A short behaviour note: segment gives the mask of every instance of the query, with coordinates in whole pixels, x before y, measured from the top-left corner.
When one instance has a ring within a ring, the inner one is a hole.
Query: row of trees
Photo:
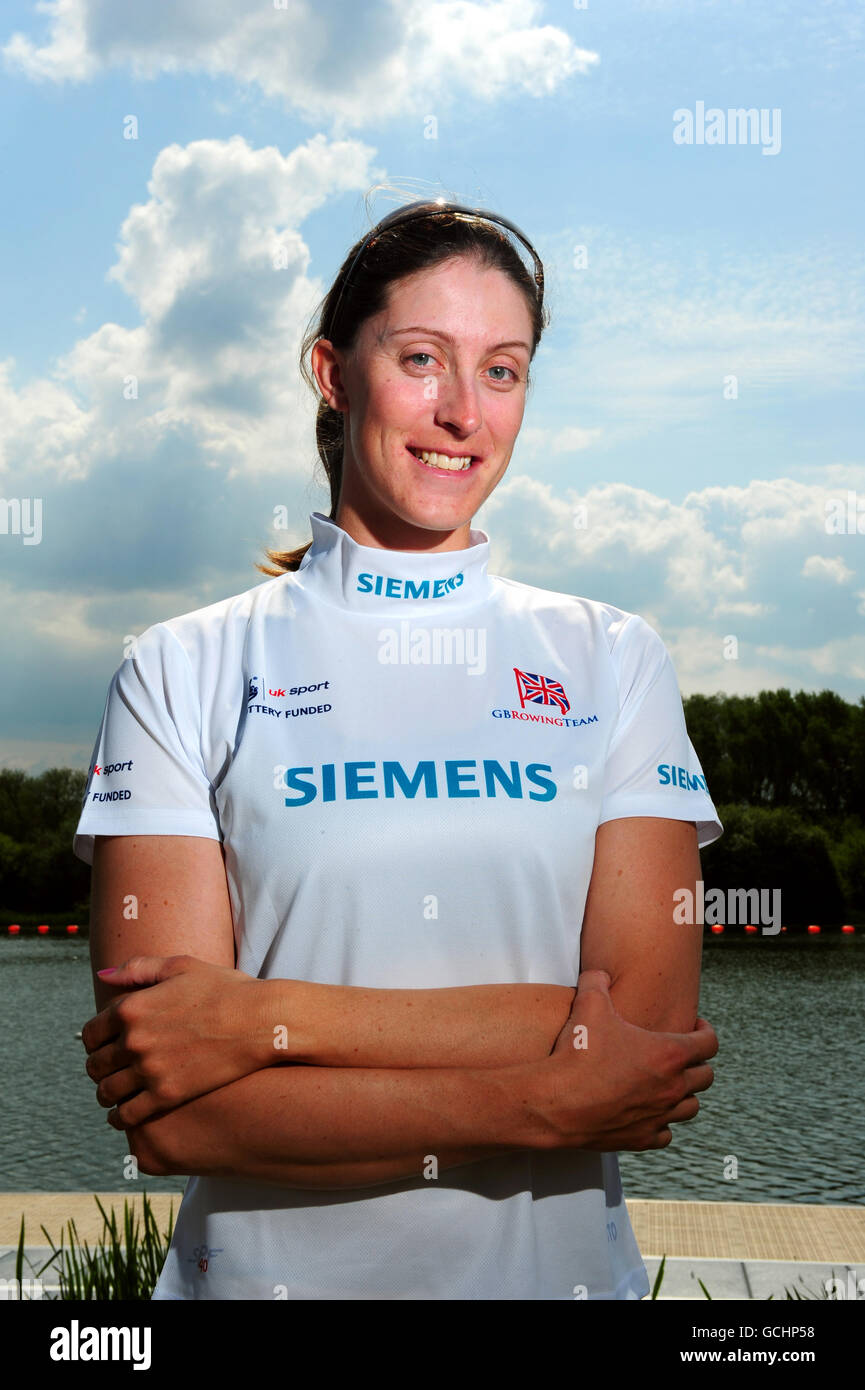
[[[853,816],[865,823],[865,697],[852,705],[830,690],[815,693],[780,690],[760,692],[757,696],[693,695],[684,700],[687,728],[705,773],[714,802],[794,809],[810,822],[828,823],[836,818]]]
[[[760,886],[781,888],[785,921],[826,923],[865,911],[865,696],[855,705],[829,690],[816,693],[780,689],[751,696],[693,695],[684,700],[687,727],[726,831],[721,839],[701,852],[705,883],[722,888]]]
[[[684,701],[687,725],[726,833],[702,854],[705,888],[781,888],[785,922],[810,921],[830,923],[865,910],[865,697],[855,706],[829,690],[815,694],[782,689],[753,696],[693,695]],[[0,911],[14,913],[80,912],[89,895],[89,868],[72,854],[71,845],[86,781],[85,772],[57,767],[34,777],[18,770],[0,770]]]
[[[72,853],[72,838],[79,818],[86,780],[85,772],[67,768],[53,768],[35,777],[10,768],[0,771],[0,908],[7,917],[12,914],[75,912],[71,920],[83,920],[79,905],[86,904],[89,896],[90,868]]]
[[[705,883],[718,887],[780,887],[786,922],[833,922],[865,912],[865,696],[854,706],[832,691],[808,692],[779,689],[752,695],[691,695],[683,702],[688,729],[726,833],[702,852]]]

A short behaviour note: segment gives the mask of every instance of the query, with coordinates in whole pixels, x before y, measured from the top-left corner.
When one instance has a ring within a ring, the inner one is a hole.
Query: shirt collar
[[[490,544],[489,537],[484,531],[471,528],[469,548],[445,552],[404,551],[360,545],[342,528],[319,512],[313,512],[309,517],[313,540],[294,574],[301,587],[329,604],[360,613],[399,616],[438,616],[487,599],[493,584],[487,572]]]

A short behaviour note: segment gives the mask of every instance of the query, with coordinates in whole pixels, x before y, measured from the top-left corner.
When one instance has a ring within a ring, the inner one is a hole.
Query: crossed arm
[[[435,1152],[440,1169],[517,1149],[553,1147],[557,1141],[537,1105],[538,1064],[550,1056],[571,1016],[574,988],[556,985],[492,985],[430,990],[377,990],[280,980],[254,981],[234,971],[233,931],[221,849],[216,842],[192,837],[97,837],[94,859],[91,952],[94,971],[138,955],[189,956],[223,969],[184,974],[171,996],[166,985],[132,995],[122,1044],[148,1055],[146,1031],[161,1030],[162,1045],[177,1031],[183,1047],[171,1064],[181,1095],[190,1093],[183,1066],[206,1067],[208,1091],[171,1108],[169,1074],[161,1114],[139,1120],[147,1095],[124,1100],[119,1042],[112,1073],[96,1073],[103,1105],[122,1101],[117,1120],[145,1172],[243,1176],[296,1187],[353,1187],[373,1185],[420,1173],[425,1156]],[[606,970],[615,1011],[636,1028],[684,1032],[695,1028],[702,933],[672,922],[673,890],[693,884],[700,871],[693,824],[648,817],[606,822],[597,833],[594,868],[582,931],[581,970]],[[138,1001],[149,994],[154,1004],[161,989],[166,1011],[134,1017]],[[123,991],[96,979],[97,1006],[103,1008]],[[589,1091],[586,1060],[570,1052],[573,1075]],[[138,918],[129,922],[122,913],[130,892],[138,898]],[[274,1053],[274,1029],[284,1029],[285,1051]],[[172,1009],[183,1007],[182,1027],[171,1030]],[[227,1080],[218,1079],[221,1058]]]

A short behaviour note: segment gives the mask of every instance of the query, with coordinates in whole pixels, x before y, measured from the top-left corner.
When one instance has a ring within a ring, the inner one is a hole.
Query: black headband
[[[367,234],[352,261],[342,284],[330,321],[331,333],[338,320],[338,314],[346,287],[363,253],[374,241],[382,231],[399,223],[436,213],[461,214],[500,224],[517,236],[532,256],[534,263],[534,274],[539,310],[543,308],[544,284],[544,270],[539,256],[523,232],[512,222],[500,215],[480,208],[474,208],[438,199],[433,201],[419,200],[401,207],[386,216]]]

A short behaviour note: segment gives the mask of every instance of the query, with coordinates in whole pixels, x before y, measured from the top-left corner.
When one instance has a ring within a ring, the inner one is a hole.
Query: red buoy
[[[77,924],[68,924],[66,930],[68,934],[74,934],[78,933],[79,928]]]
[[[711,924],[711,930],[713,934],[722,934],[724,930],[724,924],[721,923]]]
[[[10,924],[8,927],[8,934],[20,934],[21,929],[20,924]]]
[[[846,924],[841,927],[842,933],[851,934],[855,932],[855,927],[850,924]]]
[[[807,927],[808,934],[818,934],[822,931],[819,925],[812,924]]]
[[[758,926],[749,924],[745,926],[745,932],[751,934],[758,932]]]
[[[43,935],[48,933],[50,929],[49,924],[41,924],[37,926],[37,932]]]

